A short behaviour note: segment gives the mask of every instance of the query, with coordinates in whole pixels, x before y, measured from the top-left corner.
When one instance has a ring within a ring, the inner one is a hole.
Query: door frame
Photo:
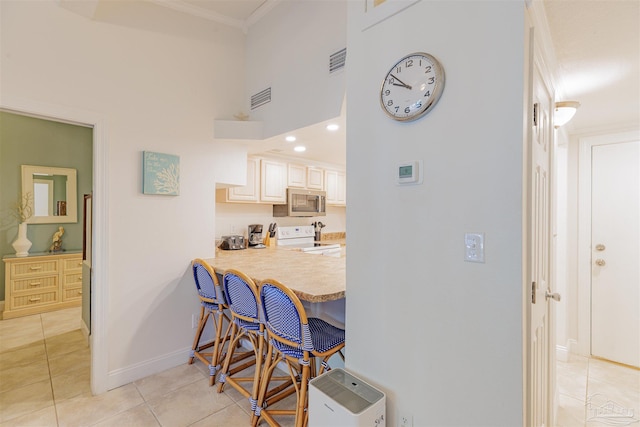
[[[92,253],[93,259],[91,305],[91,329],[90,342],[91,364],[91,390],[94,395],[103,393],[108,390],[107,326],[108,310],[108,258],[109,248],[107,215],[108,211],[108,171],[107,162],[108,154],[107,131],[107,121],[103,115],[94,111],[74,108],[56,104],[48,104],[22,98],[9,96],[3,96],[0,101],[0,109],[19,114],[23,114],[45,119],[90,127],[93,129],[93,226]]]
[[[591,239],[591,178],[591,153],[594,146],[636,141],[640,140],[640,129],[595,136],[578,137],[579,150],[578,157],[578,234],[577,238],[578,260],[578,274],[576,286],[577,296],[577,321],[578,325],[577,348],[578,355],[591,356]]]
[[[531,233],[531,225],[533,215],[531,180],[533,132],[534,98],[534,68],[538,69],[542,83],[548,89],[552,103],[556,95],[550,65],[548,61],[548,47],[550,43],[544,30],[539,23],[545,20],[539,16],[539,10],[533,6],[525,16],[526,29],[525,38],[525,63],[523,105],[524,116],[523,121],[523,245],[522,249],[523,275],[522,279],[523,299],[523,409],[523,425],[531,425],[537,396],[532,375],[532,357],[531,353],[532,339],[531,329],[532,319],[531,297],[532,293],[531,281],[533,265],[531,256],[533,249],[533,239]],[[548,211],[547,262],[547,289],[554,293],[556,287],[555,278],[552,274],[555,270],[555,249],[553,242],[552,230],[555,229],[555,202],[553,197],[556,180],[554,167],[556,135],[552,128],[549,135],[549,152],[547,206]],[[553,302],[549,302],[544,298],[547,305],[548,326],[546,348],[546,355],[548,364],[545,385],[546,409],[544,425],[554,425],[557,406],[555,380],[555,307]],[[548,125],[552,126],[552,118]]]

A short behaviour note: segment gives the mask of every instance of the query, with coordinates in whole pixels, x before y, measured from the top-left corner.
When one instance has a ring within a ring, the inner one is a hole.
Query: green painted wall
[[[78,223],[29,224],[27,237],[33,243],[29,253],[48,251],[52,237],[59,226],[64,226],[63,246],[64,250],[82,250],[83,225],[82,221],[83,195],[92,192],[92,128],[46,120],[0,111],[0,256],[16,253],[11,245],[17,236],[17,222],[10,217],[9,210],[12,204],[21,196],[21,164],[56,167],[75,168],[77,173]],[[0,264],[0,300],[4,300],[5,278],[4,262]]]

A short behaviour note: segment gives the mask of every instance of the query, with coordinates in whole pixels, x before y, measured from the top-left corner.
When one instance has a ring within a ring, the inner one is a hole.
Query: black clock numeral
[[[401,66],[397,66],[396,69],[396,73],[401,73]]]
[[[429,66],[425,67],[425,74],[430,73],[432,69],[432,67],[430,64]]]
[[[396,106],[395,109],[396,114],[397,113],[399,109],[399,106]]]
[[[409,114],[411,110],[410,111],[410,107],[406,107],[404,110],[405,113],[408,114]]]
[[[393,85],[395,81],[396,80],[392,77],[390,77],[388,81],[389,86],[390,85]]]
[[[428,81],[429,84],[434,84],[435,80],[435,77],[430,77]]]
[[[415,103],[415,107],[418,109],[421,108],[422,104],[422,102],[423,101],[419,100]]]
[[[387,102],[388,107],[389,106],[392,106],[393,104],[393,100],[389,99]]]
[[[430,97],[431,95],[430,91],[426,91],[424,95],[424,97]]]
[[[390,94],[390,90],[388,89],[384,91],[384,95],[387,96],[391,95]]]
[[[410,59],[405,62],[405,65],[408,69],[408,67],[412,67],[413,65],[413,59]]]

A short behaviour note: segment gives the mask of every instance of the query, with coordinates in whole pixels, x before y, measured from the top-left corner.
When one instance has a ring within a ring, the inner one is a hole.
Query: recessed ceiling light
[[[326,126],[326,129],[330,131],[335,131],[339,129],[339,125],[335,124],[330,124]]]
[[[296,152],[302,152],[306,151],[306,147],[304,146],[298,146],[294,147],[294,149]]]
[[[285,140],[289,142],[293,142],[296,141],[296,137],[292,135],[290,135],[286,137]]]

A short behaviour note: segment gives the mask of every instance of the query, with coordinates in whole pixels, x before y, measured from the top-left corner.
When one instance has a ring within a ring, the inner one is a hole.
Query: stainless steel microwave
[[[286,197],[287,203],[283,205],[273,205],[273,217],[283,217],[287,216],[296,217],[303,217],[326,216],[326,191],[309,190],[293,188],[287,188]]]

